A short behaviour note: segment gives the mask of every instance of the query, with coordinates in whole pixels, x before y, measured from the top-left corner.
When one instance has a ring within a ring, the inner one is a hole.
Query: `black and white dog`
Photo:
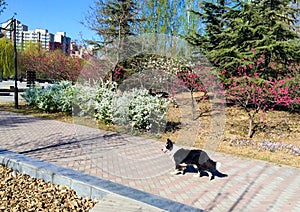
[[[215,174],[220,167],[221,163],[211,160],[207,153],[205,151],[197,149],[190,149],[192,150],[182,148],[177,146],[169,139],[168,138],[165,147],[161,150],[165,153],[169,153],[167,154],[172,158],[175,163],[175,171],[171,173],[174,174],[184,174],[187,165],[194,165],[198,172],[196,176],[200,176],[201,177],[204,171],[208,171],[212,174],[211,179],[212,181],[215,177]]]

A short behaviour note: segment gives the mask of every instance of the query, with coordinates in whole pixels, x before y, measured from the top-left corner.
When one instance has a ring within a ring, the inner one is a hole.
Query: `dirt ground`
[[[254,132],[251,138],[248,137],[249,121],[249,117],[245,110],[236,106],[229,106],[223,107],[225,116],[220,116],[222,120],[212,119],[215,112],[212,108],[213,103],[208,100],[195,102],[195,111],[194,116],[197,119],[192,121],[183,118],[181,114],[191,114],[192,108],[191,106],[185,108],[181,107],[170,107],[168,114],[168,119],[172,124],[174,128],[161,136],[160,140],[164,141],[166,138],[170,138],[180,144],[200,148],[253,158],[265,160],[281,164],[285,164],[300,167],[300,113],[292,113],[285,111],[269,111],[265,113],[261,112],[255,115],[254,124]],[[216,141],[212,141],[214,134],[219,132],[212,130],[218,123],[211,122],[219,122],[222,126],[217,127],[219,131],[223,128],[222,135],[217,136]],[[185,105],[191,105],[189,98],[191,94],[185,94],[185,102],[190,102]],[[196,100],[202,94],[195,94]],[[184,127],[182,122],[186,122]],[[181,124],[176,125],[177,122]]]

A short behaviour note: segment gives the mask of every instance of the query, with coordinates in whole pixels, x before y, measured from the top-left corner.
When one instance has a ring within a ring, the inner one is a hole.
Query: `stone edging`
[[[204,211],[184,204],[151,194],[135,189],[103,179],[99,178],[74,170],[65,168],[40,160],[0,148],[0,163],[12,169],[28,175],[34,178],[39,178],[43,179],[47,182],[51,182],[55,184],[68,186],[72,189],[75,190],[77,195],[94,199],[101,200],[108,194],[116,194],[142,203],[148,205],[167,211]]]

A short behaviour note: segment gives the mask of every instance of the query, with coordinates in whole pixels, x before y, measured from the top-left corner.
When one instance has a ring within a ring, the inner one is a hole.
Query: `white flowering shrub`
[[[104,82],[100,80],[97,82],[82,84],[73,85],[69,82],[60,82],[44,89],[38,88],[32,88],[27,90],[23,95],[27,105],[49,112],[57,112],[61,111],[71,113],[73,108],[73,114],[76,115],[83,116],[88,115],[107,124],[111,123],[122,126],[128,127],[132,130],[134,129],[145,130],[157,133],[162,131],[165,126],[165,118],[168,106],[172,99],[166,99],[159,96],[154,96],[150,95],[148,90],[142,90],[134,89],[117,94],[117,83]]]
[[[48,112],[56,112],[60,111],[65,112],[71,112],[72,110],[72,101],[73,91],[71,82],[66,81],[62,81],[62,82],[57,83],[50,86],[44,89],[36,87],[37,88],[31,88],[25,91],[23,95],[21,96],[25,99],[26,103],[26,104],[45,111]]]
[[[119,125],[126,126],[130,126],[131,129],[141,129],[157,133],[161,132],[165,126],[165,118],[167,110],[168,104],[170,103],[170,99],[165,99],[158,96],[153,96],[149,94],[148,90],[142,90],[134,89],[130,91],[126,91],[121,95],[113,101],[114,111],[113,122]]]
[[[142,70],[159,70],[166,73],[170,73],[176,75],[181,72],[182,69],[188,66],[194,66],[191,62],[184,58],[180,58],[168,57],[156,55],[144,55],[144,57],[139,56],[131,58],[131,62],[129,66],[127,65],[129,64],[124,64],[124,66],[128,66],[125,70],[130,72],[124,75],[127,76],[127,77]],[[117,72],[114,74],[118,75],[119,73]]]
[[[82,116],[89,115],[93,117],[95,112],[95,96],[97,92],[97,88],[93,86],[92,87],[89,83],[85,83],[83,84],[76,84],[74,87],[75,90],[73,100],[73,115],[78,116]]]
[[[117,88],[117,84],[115,83],[111,83],[108,81],[104,83],[103,81],[100,81],[100,83],[98,87],[97,86],[97,91],[95,97],[95,115],[94,115],[96,119],[103,121],[107,124],[108,123],[112,123],[113,115],[114,110],[113,109],[112,103],[114,98],[116,97],[115,92]]]
[[[26,105],[27,105],[35,107],[37,106],[37,97],[41,91],[41,89],[33,88],[28,88],[30,89],[26,89],[24,93],[20,95],[24,98]]]
[[[71,85],[71,83],[69,83],[63,91],[62,94],[60,101],[60,104],[58,106],[58,110],[63,112],[67,112],[71,113],[73,105],[72,105],[75,93],[76,93],[76,89],[75,86]]]
[[[98,80],[100,81],[86,82],[82,84],[77,84],[73,102],[73,110],[74,115],[79,116],[88,116],[96,118],[98,120],[102,121],[107,124],[112,122],[112,112],[113,114],[112,106],[112,102],[115,95],[115,92],[117,85],[116,83],[104,82],[102,80]]]

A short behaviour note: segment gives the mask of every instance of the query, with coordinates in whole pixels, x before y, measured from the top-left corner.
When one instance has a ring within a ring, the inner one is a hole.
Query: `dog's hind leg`
[[[215,177],[215,175],[218,169],[220,168],[221,164],[222,163],[216,162],[212,161],[214,160],[209,159],[207,162],[207,167],[210,173],[211,173],[211,177],[210,180],[213,180]]]
[[[203,174],[205,170],[203,168],[200,164],[195,164],[197,168],[197,172],[198,171],[195,175],[194,173],[194,177],[203,177],[204,175]]]

